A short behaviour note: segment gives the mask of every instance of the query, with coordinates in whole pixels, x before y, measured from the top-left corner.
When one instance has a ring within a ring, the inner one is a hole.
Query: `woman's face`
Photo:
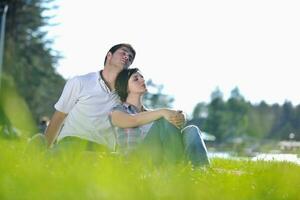
[[[144,78],[143,77],[139,72],[135,72],[137,73],[132,74],[129,80],[128,81],[128,91],[129,95],[130,93],[143,94],[147,91],[147,89]]]

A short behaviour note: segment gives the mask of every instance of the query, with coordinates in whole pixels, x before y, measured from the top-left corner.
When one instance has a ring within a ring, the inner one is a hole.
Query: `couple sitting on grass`
[[[115,150],[121,154],[127,156],[136,155],[140,158],[147,159],[155,164],[159,164],[164,162],[171,163],[177,163],[185,160],[190,161],[193,166],[200,166],[210,164],[207,155],[207,151],[199,130],[196,126],[188,126],[182,129],[185,119],[183,112],[169,109],[164,109],[148,110],[143,106],[142,97],[147,90],[143,76],[137,68],[129,68],[133,61],[135,56],[135,51],[130,44],[119,44],[112,47],[108,52],[105,58],[103,70],[85,75],[74,77],[68,81],[59,100],[55,105],[56,112],[54,114],[46,131],[45,136],[49,146],[52,146],[58,134],[58,146],[70,146],[70,144],[84,144],[85,150],[100,151],[106,150],[111,151]]]

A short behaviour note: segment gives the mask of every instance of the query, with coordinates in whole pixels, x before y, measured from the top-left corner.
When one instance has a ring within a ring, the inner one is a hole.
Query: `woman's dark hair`
[[[139,69],[137,68],[128,68],[130,69],[125,69],[121,71],[118,75],[116,79],[115,86],[116,91],[120,98],[122,102],[125,102],[127,98],[128,94],[128,82],[129,80],[132,75],[133,74],[139,71]]]
[[[111,52],[109,53],[113,54],[119,49],[123,47],[125,47],[129,49],[129,50],[133,55],[132,61],[131,61],[132,63],[135,57],[136,53],[133,47],[129,44],[125,43],[121,43],[121,44],[114,45],[108,52]],[[106,64],[107,56],[107,54],[104,61],[104,65]]]

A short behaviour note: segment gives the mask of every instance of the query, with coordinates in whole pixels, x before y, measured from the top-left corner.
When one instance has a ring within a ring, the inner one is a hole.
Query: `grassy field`
[[[46,151],[41,147],[33,145],[28,146],[26,141],[5,140],[0,139],[0,199],[40,199],[44,200],[51,199],[172,199],[193,199],[240,200],[247,199],[252,200],[263,199],[267,200],[286,199],[296,200],[300,198],[300,166],[291,163],[281,162],[259,162],[213,159],[210,168],[194,169],[190,166],[182,165],[156,167],[141,161],[126,162],[119,157],[93,153],[76,152],[72,155]]]

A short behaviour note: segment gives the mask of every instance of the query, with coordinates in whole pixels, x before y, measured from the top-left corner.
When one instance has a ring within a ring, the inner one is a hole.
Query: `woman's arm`
[[[130,128],[140,126],[154,121],[162,117],[166,118],[168,121],[174,118],[176,118],[176,114],[177,116],[179,112],[168,109],[158,109],[156,110],[143,112],[135,114],[129,114],[118,110],[112,111],[111,116],[111,118],[112,124],[118,127],[123,128]]]

